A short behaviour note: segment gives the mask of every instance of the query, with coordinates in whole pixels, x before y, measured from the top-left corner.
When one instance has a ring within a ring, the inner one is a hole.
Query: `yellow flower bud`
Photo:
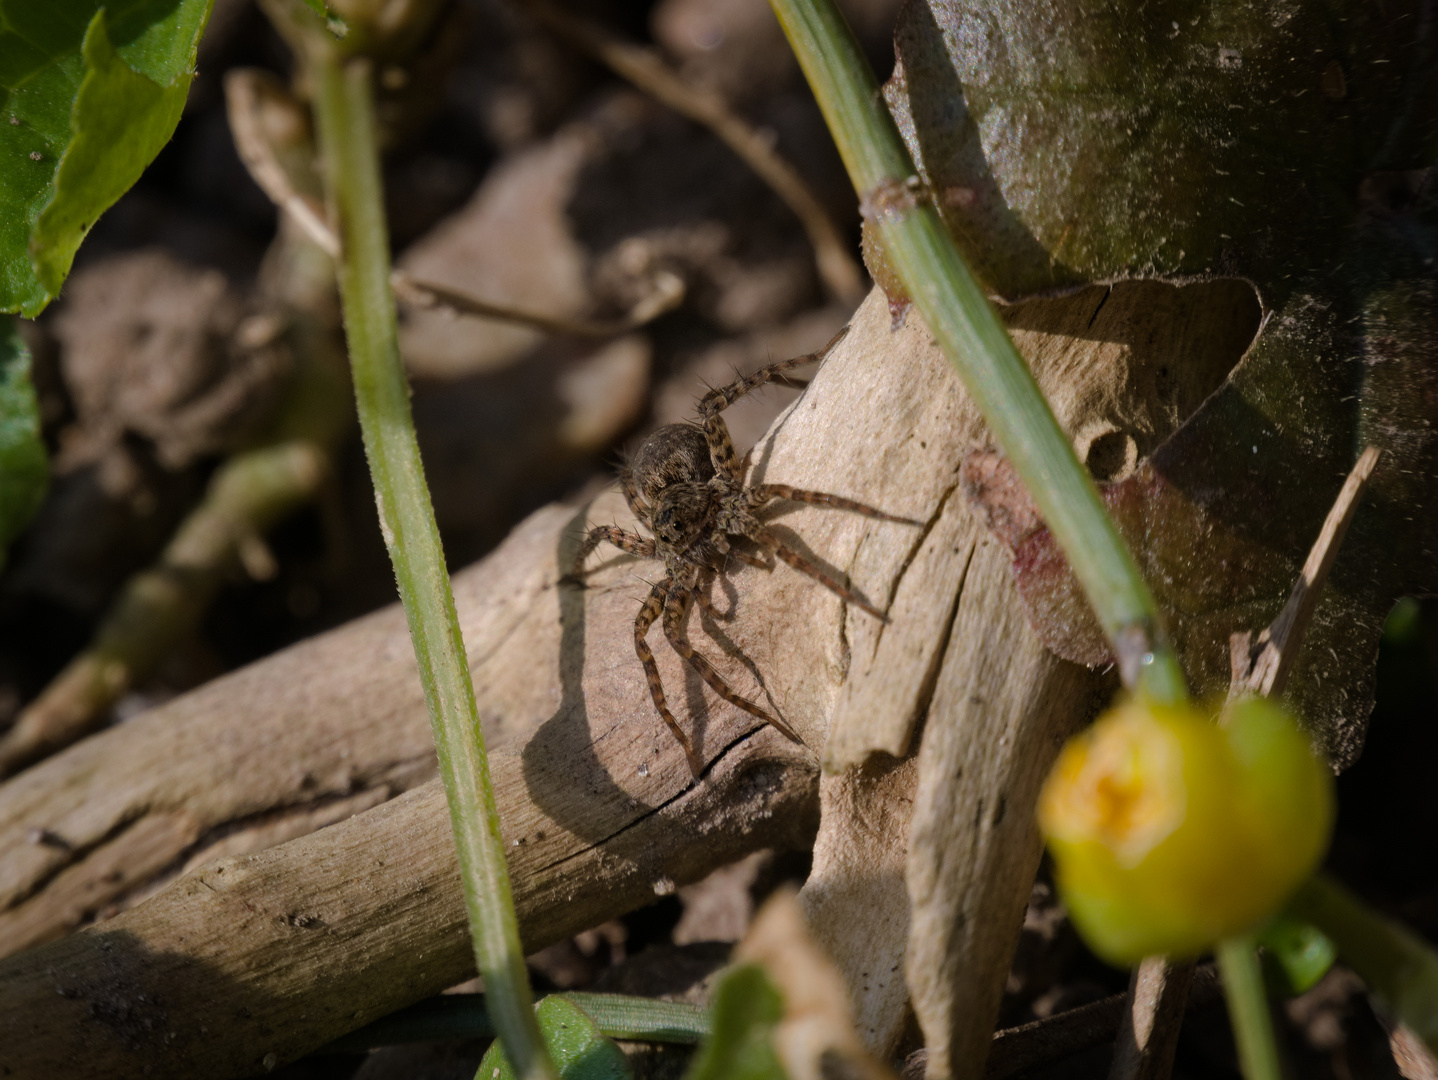
[[[1329,769],[1314,756],[1305,735],[1278,706],[1261,698],[1236,704],[1225,727],[1216,726],[1192,706],[1167,707],[1131,700],[1123,703],[1065,746],[1040,795],[1039,820],[1055,862],[1057,883],[1076,926],[1095,953],[1113,964],[1128,965],[1147,955],[1195,956],[1235,933],[1253,929],[1267,919],[1315,869],[1327,848],[1334,814],[1333,783]]]

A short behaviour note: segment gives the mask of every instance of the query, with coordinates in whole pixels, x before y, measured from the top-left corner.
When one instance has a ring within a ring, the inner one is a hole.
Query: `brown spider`
[[[639,557],[662,559],[666,576],[653,586],[635,621],[635,644],[657,711],[683,748],[695,779],[700,777],[703,763],[668,707],[647,634],[662,612],[664,632],[671,645],[720,697],[768,723],[795,742],[800,740],[790,727],[758,705],[738,695],[704,656],[690,645],[685,628],[693,601],[708,605],[705,591],[730,555],[769,570],[773,562],[731,548],[730,538],[745,538],[880,620],[888,621],[883,613],[773,534],[754,512],[775,499],[787,499],[857,512],[884,521],[921,524],[839,496],[777,484],[748,485],[721,412],[739,398],[796,367],[821,359],[846,331],[842,331],[822,351],[771,364],[722,388],[710,390],[698,404],[700,424],[680,423],[661,427],[645,440],[620,474],[625,498],[636,516],[653,534],[652,539],[612,526],[592,527],[574,560],[572,578],[582,578],[584,560],[603,540]]]

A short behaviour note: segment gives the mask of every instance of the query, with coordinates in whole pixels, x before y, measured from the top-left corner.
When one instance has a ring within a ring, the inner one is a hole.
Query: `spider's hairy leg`
[[[715,469],[728,475],[737,481],[742,481],[742,471],[726,424],[720,415],[721,411],[746,394],[781,376],[788,370],[823,359],[833,347],[849,331],[846,325],[821,350],[793,358],[772,363],[723,387],[712,389],[703,396],[698,405],[698,413],[701,418]]]
[[[653,541],[615,526],[596,526],[591,529],[576,554],[566,578],[573,581],[582,580],[585,572],[583,563],[601,542],[607,542],[629,553],[642,557],[653,558],[656,553]]]
[[[810,577],[828,589],[847,603],[853,604],[883,622],[888,623],[889,619],[885,614],[810,560],[784,543],[755,518],[744,519],[736,521],[736,529],[794,568]]]
[[[719,614],[709,593],[717,574],[712,568],[707,568],[697,576],[697,581],[690,591],[690,595],[700,608],[712,618],[718,618]]]
[[[768,570],[772,568],[772,564],[768,561],[756,555],[736,549],[731,549],[729,554],[740,561],[759,569]]]
[[[657,666],[652,651],[645,640],[648,632],[663,610],[674,580],[667,576],[653,586],[635,621],[634,630],[636,652],[644,668],[653,703],[660,715],[684,750],[693,777],[697,780],[702,776],[703,764],[691,742],[668,708]]]
[[[684,625],[694,593],[693,589],[676,585],[671,588],[665,603],[663,625],[664,631],[673,648],[697,671],[704,680],[721,698],[768,723],[788,738],[797,743],[801,741],[790,727],[754,703],[738,695],[727,683],[710,662],[693,648],[686,635]]]
[[[646,523],[650,521],[651,509],[640,493],[636,477],[632,469],[627,466],[621,470],[620,479],[622,490],[627,503],[637,518]]]
[[[749,508],[759,508],[775,498],[784,499],[854,512],[875,519],[891,522],[914,525],[923,525],[919,521],[890,514],[868,505],[833,494],[796,488],[781,484],[761,484],[745,490],[745,498]]]

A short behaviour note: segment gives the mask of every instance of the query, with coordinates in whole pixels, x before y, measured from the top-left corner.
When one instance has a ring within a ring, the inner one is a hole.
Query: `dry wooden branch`
[[[292,220],[301,233],[333,259],[339,256],[340,244],[323,206],[315,168],[308,114],[273,74],[253,69],[232,69],[225,77],[227,115],[238,152],[252,178],[278,208]],[[400,269],[391,273],[391,284],[400,300],[419,307],[440,308],[456,314],[503,320],[555,334],[594,338],[618,337],[641,327],[682,304],[687,289],[678,276],[663,270],[654,274],[652,290],[619,319],[593,320],[546,314],[478,298],[441,285],[422,282]]]
[[[515,853],[514,876],[531,945],[605,920],[754,848],[812,836],[817,791],[814,757],[712,698],[668,649],[657,650],[663,676],[706,758],[720,763],[694,791],[682,753],[655,716],[631,638],[648,564],[621,557],[600,568],[588,590],[556,586],[559,566],[568,567],[587,521],[631,520],[617,493],[585,508],[553,507],[534,516],[487,562],[455,577],[456,596]],[[433,792],[380,807],[300,841],[196,871],[95,930],[12,959],[0,975],[8,1065],[30,1071],[63,1047],[65,1075],[127,1074],[143,1056],[155,1075],[244,1075],[273,1053],[285,1059],[458,978],[468,964],[441,798]],[[0,900],[9,948],[56,935],[219,843],[273,840],[251,826],[304,828],[326,807],[385,798],[431,773],[427,725],[402,616],[393,609],[301,645],[83,743],[0,788]],[[744,694],[765,693],[814,746],[820,744],[842,672],[846,614],[837,599],[782,566],[775,572],[746,568],[733,575],[732,617],[711,623],[711,651]],[[903,443],[862,400],[878,381],[899,397],[905,383],[869,343],[821,385],[780,435],[761,455],[769,480],[803,480],[776,470],[786,453],[827,475],[833,489],[908,514],[924,510],[871,468],[871,444],[850,441],[843,426],[865,411],[880,441]],[[882,597],[912,548],[914,528],[802,507],[798,533],[820,559],[849,566],[860,548],[888,551],[854,578],[865,593]],[[125,1049],[145,1025],[176,1032],[172,1050],[143,1038],[144,1056]],[[104,1019],[156,998],[165,1004],[130,1027]],[[116,941],[143,943],[134,965],[105,966]],[[48,972],[75,972],[79,998],[60,997]],[[888,330],[882,297],[871,325]]]
[[[1027,1023],[995,1032],[983,1080],[999,1080],[1059,1063],[1089,1048],[1113,1042],[1128,1001],[1128,994],[1117,994]],[[1218,1000],[1223,992],[1213,964],[1202,964],[1194,971],[1193,986],[1186,1003],[1189,1010],[1199,1008]],[[923,1080],[928,1061],[928,1050],[918,1050],[906,1060],[900,1080]]]
[[[296,647],[81,744],[0,788],[0,933],[10,949],[61,933],[109,905],[127,903],[188,862],[228,853],[97,928],[8,961],[0,976],[0,1064],[26,1063],[65,1074],[127,1075],[144,1056],[158,1075],[239,1075],[298,1053],[460,977],[469,962],[440,797],[430,788],[257,855],[237,855],[387,798],[431,775],[427,725],[402,616],[390,610]],[[970,1025],[989,1037],[1038,848],[1028,838],[1029,738],[1082,712],[1063,687],[1092,677],[1022,648],[1024,629],[1001,566],[975,577],[955,489],[963,454],[984,444],[982,426],[917,320],[895,334],[884,297],[874,293],[802,397],[753,453],[755,479],[835,492],[928,523],[921,529],[816,507],[778,507],[772,523],[895,616],[881,625],[790,569],[737,568],[715,587],[716,615],[699,613],[693,635],[742,693],[769,703],[813,749],[825,745],[838,715],[855,724],[870,701],[880,734],[859,732],[849,746],[882,745],[926,715],[929,730],[958,733],[924,752],[966,771],[960,814],[933,855],[936,903],[964,913],[933,939],[912,934],[904,842],[923,762],[875,769],[878,781],[839,777],[827,785],[829,812],[805,908],[855,991],[858,1028],[872,1049],[892,1040],[904,1021],[904,943],[938,969],[966,955],[975,965],[925,1004],[929,1037],[965,1046]],[[632,522],[620,496],[611,492],[587,508],[551,507],[531,517],[489,560],[455,577],[460,615],[499,783],[526,935],[533,946],[603,920],[745,851],[813,830],[818,787],[812,754],[723,705],[665,646],[655,651],[677,712],[714,768],[695,790],[683,754],[653,712],[631,631],[653,565],[621,555],[600,566],[588,590],[556,587],[588,523]],[[1163,317],[1213,294],[1147,283],[1125,299],[1102,288],[1010,309],[1008,318],[1079,441],[1116,429],[1144,443],[1162,424],[1143,343],[1166,344],[1131,313]],[[918,787],[929,831],[945,806]],[[1128,307],[1127,337],[1100,314]],[[862,684],[873,678],[904,689],[892,700]]]
[[[546,0],[531,0],[523,9],[539,17],[552,30],[676,112],[710,129],[776,193],[800,220],[814,249],[819,276],[837,301],[855,306],[864,296],[865,274],[832,219],[797,171],[776,152],[771,142],[735,113],[719,95],[688,85],[655,51],[624,40],[595,23]]]
[[[1235,634],[1229,643],[1234,670],[1229,693],[1229,701],[1245,694],[1268,695],[1281,694],[1304,633],[1315,610],[1324,585],[1358,506],[1364,489],[1380,457],[1380,449],[1368,445],[1353,467],[1328,514],[1283,610],[1275,620],[1253,640],[1250,633]]]
[[[243,1076],[464,978],[470,959],[443,794],[433,783],[340,824],[261,853],[206,864],[138,906],[86,932],[12,958],[0,970],[0,1065],[19,1075]],[[641,904],[757,847],[803,844],[814,828],[816,766],[811,755],[741,713],[710,709],[702,745],[712,768],[705,784],[692,786],[683,756],[645,712],[646,695],[630,639],[632,567],[615,568],[607,589],[556,588],[556,560],[577,541],[576,511],[553,507],[530,520],[495,557],[455,581],[483,706],[526,942],[534,949]],[[397,786],[430,768],[423,708],[401,615],[389,610],[210,685],[195,696],[91,740],[14,781],[3,793],[12,934],[86,877],[91,890],[106,887],[102,871],[125,864],[132,874],[173,862],[222,817],[244,820],[246,810],[355,786]],[[380,768],[381,745],[396,754],[395,725],[413,737],[408,758]],[[45,830],[26,838],[20,821]],[[106,784],[129,779],[105,800]],[[356,777],[357,756],[372,773]],[[320,712],[329,723],[299,721]]]
[[[1173,963],[1162,957],[1148,957],[1132,971],[1129,989],[1123,1000],[1110,1076],[1112,1080],[1165,1080],[1171,1072],[1181,1026],[1187,1007],[1195,968],[1191,962]]]
[[[912,919],[905,965],[914,1010],[925,1033],[929,1077],[980,1077],[1041,848],[1032,813],[1037,790],[1060,744],[1109,691],[1105,677],[1053,658],[1032,633],[1014,588],[1007,554],[956,495],[925,541],[943,545],[957,563],[928,578],[939,588],[922,618],[934,629],[922,644],[885,634],[869,652],[855,648],[855,670],[878,667],[891,687],[888,709],[877,707],[873,682],[845,686],[832,726],[825,762],[847,760],[869,748],[893,753],[906,745],[915,716],[926,716],[910,830],[906,877]],[[1111,457],[1126,470],[1173,431],[1227,375],[1245,347],[1252,298],[1214,286],[1189,290],[1145,283],[1109,288],[1099,286],[1064,297],[1008,307],[1003,314],[1050,402],[1084,458]],[[982,429],[962,431],[966,417],[948,421],[960,431],[941,440],[953,485],[965,460],[982,449]]]
[[[1380,450],[1369,445],[1356,462],[1334,502],[1281,613],[1254,641],[1250,631],[1232,635],[1230,646],[1233,670],[1228,697],[1229,703],[1247,694],[1281,694],[1293,661],[1366,484],[1378,461]],[[1172,963],[1161,957],[1147,957],[1133,973],[1109,1080],[1166,1080],[1171,1071],[1193,971],[1192,963]]]

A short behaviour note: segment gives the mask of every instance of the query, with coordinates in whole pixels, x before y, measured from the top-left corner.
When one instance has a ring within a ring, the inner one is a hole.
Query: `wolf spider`
[[[635,644],[657,712],[683,748],[695,779],[699,778],[704,764],[668,707],[647,634],[662,613],[663,630],[671,645],[721,698],[763,720],[795,742],[801,741],[790,727],[757,704],[737,694],[705,657],[691,646],[685,628],[693,601],[708,607],[707,589],[730,556],[770,570],[772,562],[731,547],[730,537],[746,539],[880,620],[887,621],[885,614],[773,534],[754,512],[775,499],[785,499],[852,511],[882,521],[921,524],[839,496],[777,484],[746,485],[722,411],[742,396],[773,380],[782,381],[787,370],[822,359],[845,332],[841,331],[822,351],[774,363],[704,395],[698,406],[700,424],[680,423],[663,426],[645,440],[621,473],[621,485],[631,510],[653,535],[651,539],[613,526],[593,526],[575,557],[571,578],[582,579],[584,559],[604,541],[637,556],[663,560],[666,576],[653,585],[637,616],[634,629]]]

